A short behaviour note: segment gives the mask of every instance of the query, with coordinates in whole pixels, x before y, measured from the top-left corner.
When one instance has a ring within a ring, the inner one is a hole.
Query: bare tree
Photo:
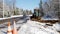
[[[15,6],[16,0],[13,0],[13,13],[15,16]]]

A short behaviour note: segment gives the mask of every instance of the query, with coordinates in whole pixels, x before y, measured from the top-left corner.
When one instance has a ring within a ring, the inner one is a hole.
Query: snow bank
[[[53,26],[49,26],[45,28],[44,25],[45,27],[45,23],[42,23],[44,24],[34,21],[30,21],[30,20],[25,24],[24,24],[18,32],[20,34],[60,34],[51,27]]]

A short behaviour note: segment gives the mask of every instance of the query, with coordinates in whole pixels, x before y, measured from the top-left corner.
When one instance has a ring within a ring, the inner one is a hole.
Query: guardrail
[[[17,15],[13,16],[4,18],[0,18],[0,20],[12,19],[13,18],[23,17],[23,15]],[[33,15],[27,15],[25,16],[29,16],[29,17]]]
[[[4,18],[0,18],[0,20],[10,19],[19,17],[23,17],[23,15],[17,15],[13,16]]]

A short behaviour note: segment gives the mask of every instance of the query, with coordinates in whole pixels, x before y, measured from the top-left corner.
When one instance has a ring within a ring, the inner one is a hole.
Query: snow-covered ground
[[[18,33],[19,34],[59,34],[53,26],[47,26],[46,23],[42,23],[34,21],[29,20],[25,23],[23,24],[21,23],[25,20],[21,20],[17,22],[16,25],[17,28],[20,27],[22,28],[19,28]],[[0,29],[0,33],[2,34],[6,34],[7,30],[7,27],[5,28]],[[12,24],[11,26],[13,26]]]
[[[41,20],[60,20],[57,18],[41,18]]]
[[[48,26],[44,25],[47,23],[41,23],[34,21],[28,20],[26,24],[24,24],[18,32],[18,34],[59,34],[55,29],[53,26]]]

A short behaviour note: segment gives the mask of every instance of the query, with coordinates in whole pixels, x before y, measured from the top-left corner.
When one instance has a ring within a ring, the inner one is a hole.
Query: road
[[[0,24],[0,34],[7,34],[7,27],[8,29],[7,25],[9,20],[10,20],[11,26],[12,29],[13,27],[13,22],[15,19],[16,23],[16,27],[18,32],[18,34],[59,34],[55,29],[53,26],[49,26],[45,24],[47,23],[42,23],[34,21],[31,21],[29,17],[27,16],[22,16],[24,17],[13,18],[13,19],[3,20],[3,22],[4,23]]]
[[[26,23],[29,18],[27,17],[29,16],[24,16],[22,17],[21,17],[9,19],[4,20],[0,21],[1,22],[0,27],[0,33],[2,34],[6,34],[7,32],[7,26],[9,20],[11,24],[11,29],[13,26],[14,19],[16,22],[16,26],[18,31],[22,25]]]

